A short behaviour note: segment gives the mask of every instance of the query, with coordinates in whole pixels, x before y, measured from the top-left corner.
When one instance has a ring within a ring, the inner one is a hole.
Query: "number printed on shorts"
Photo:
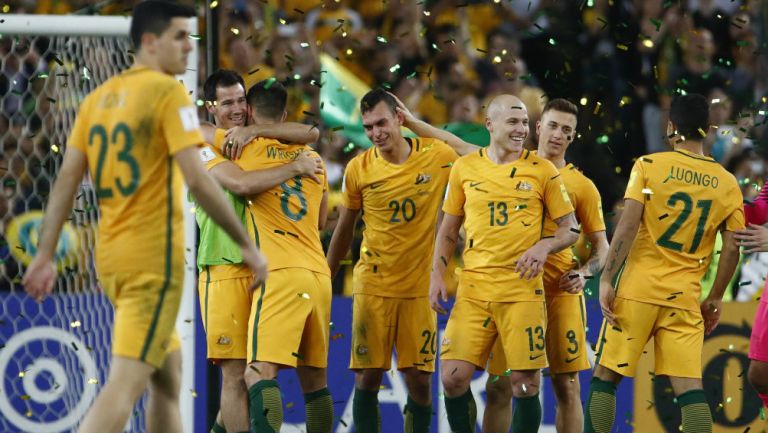
[[[579,345],[577,340],[575,331],[571,329],[566,332],[566,338],[568,339],[569,347],[567,348],[567,352],[571,354],[575,354],[578,353],[579,349]]]
[[[689,217],[692,211],[693,204],[693,200],[687,193],[681,192],[676,192],[670,196],[667,202],[668,206],[675,208],[678,202],[683,202],[683,208],[674,221],[662,235],[657,239],[657,244],[665,248],[680,252],[683,250],[683,244],[672,240],[673,237]],[[687,252],[692,254],[695,253],[701,241],[706,223],[712,204],[712,200],[698,200],[696,203],[696,208],[701,210],[697,223],[695,233],[690,247]]]
[[[424,342],[420,351],[421,354],[432,354],[432,355],[436,354],[437,349],[436,342],[436,336],[437,332],[431,332],[428,330],[424,330],[421,335],[424,339]]]
[[[391,200],[388,204],[389,209],[393,211],[392,215],[389,221],[391,223],[398,223],[404,220],[407,222],[411,221],[416,216],[416,206],[414,200],[407,198],[400,202],[396,200]]]
[[[109,184],[115,186],[123,197],[131,196],[136,190],[138,186],[140,177],[140,169],[138,163],[131,153],[133,142],[133,137],[130,129],[127,124],[121,122],[116,125],[110,134],[102,124],[95,124],[89,131],[88,145],[99,145],[99,150],[97,161],[96,172],[94,175],[94,179],[96,186],[96,193],[98,198],[110,198],[114,195],[112,186],[107,187],[102,182],[102,174],[105,161],[110,150],[110,145],[123,145],[117,154],[117,161],[128,166],[130,173],[130,178],[125,185],[120,177],[115,177],[113,181]]]
[[[526,333],[527,332],[529,340],[529,351],[533,352],[535,347],[536,350],[543,350],[545,347],[545,343],[544,330],[542,326],[536,326],[535,328],[531,327],[525,328]],[[534,344],[534,338],[538,342]]]

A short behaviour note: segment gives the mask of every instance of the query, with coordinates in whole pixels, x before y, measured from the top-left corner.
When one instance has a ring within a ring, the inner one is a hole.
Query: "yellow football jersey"
[[[437,216],[453,161],[458,157],[454,150],[442,141],[429,138],[408,138],[412,150],[407,160],[402,164],[391,164],[380,156],[378,149],[373,147],[352,159],[346,167],[343,185],[343,205],[350,209],[361,209],[365,226],[360,256],[354,270],[354,292],[387,297],[422,297],[428,295],[432,255],[434,244]]]
[[[480,300],[503,302],[543,300],[542,276],[525,281],[514,271],[516,262],[523,253],[541,239],[544,219],[547,214],[553,221],[574,211],[559,172],[551,162],[525,149],[519,159],[510,163],[499,165],[488,159],[486,148],[457,159],[452,170],[443,210],[449,215],[464,216],[465,246],[463,253],[464,268],[461,273],[458,295]]]
[[[320,207],[324,192],[328,190],[327,177],[324,172],[320,177],[322,183],[317,183],[310,179],[298,176],[291,179],[252,197],[248,197],[251,221],[247,222],[249,230],[253,230],[257,245],[267,258],[269,271],[287,268],[304,268],[321,274],[330,275],[320,239],[319,222]],[[302,152],[311,152],[313,156],[320,156],[306,144],[284,144],[275,139],[263,138],[256,138],[244,149],[240,159],[233,161],[245,171],[263,170],[290,163]],[[216,148],[216,157],[206,163],[209,169],[226,160]],[[215,146],[220,147],[223,141],[218,131]]]
[[[585,176],[571,163],[558,170],[565,186],[574,209],[582,234],[588,234],[606,230],[602,210],[601,197],[593,182]],[[561,296],[572,295],[558,288],[559,280],[565,272],[575,268],[577,263],[571,247],[569,247],[548,256],[544,269],[544,279],[545,295],[550,296]],[[543,237],[552,237],[557,229],[556,223],[550,218],[546,216],[544,224]]]
[[[83,101],[69,139],[69,144],[86,154],[101,213],[96,251],[97,270],[102,274],[129,271],[163,274],[170,278],[182,278],[183,254],[182,178],[173,160],[173,155],[184,148],[203,144],[203,139],[199,127],[196,109],[187,95],[185,88],[173,77],[148,68],[134,67],[110,79],[97,88]]]
[[[694,311],[699,311],[700,280],[709,266],[717,231],[722,228],[731,232],[743,228],[745,223],[742,205],[743,199],[735,177],[713,159],[681,150],[644,155],[634,165],[624,197],[644,204],[641,224],[616,287],[618,297]]]

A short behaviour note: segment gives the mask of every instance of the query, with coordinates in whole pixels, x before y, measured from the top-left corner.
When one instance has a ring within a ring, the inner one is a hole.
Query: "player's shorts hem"
[[[443,361],[450,360],[461,361],[469,363],[475,366],[477,370],[484,371],[486,370],[485,366],[481,366],[476,362],[475,361],[462,358],[458,357],[454,357],[449,355],[444,355],[439,357],[439,358],[442,364]]]

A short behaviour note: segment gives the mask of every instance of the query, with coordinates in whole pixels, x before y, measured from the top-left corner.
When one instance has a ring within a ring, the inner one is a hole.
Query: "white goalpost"
[[[71,217],[65,224],[56,253],[59,275],[54,294],[40,305],[26,297],[20,284],[21,272],[35,251],[41,217],[51,186],[61,164],[62,154],[80,102],[95,87],[132,64],[128,34],[130,18],[119,16],[74,16],[0,15],[0,162],[0,343],[0,432],[54,433],[74,431],[106,379],[109,365],[113,308],[97,286],[92,254],[97,220],[96,195],[88,178],[81,184]],[[192,433],[194,422],[195,319],[197,314],[195,259],[196,225],[190,204],[185,193],[185,288],[177,323],[183,354],[183,377],[181,389],[181,407],[184,432]],[[195,101],[197,92],[198,47],[194,43],[187,72],[179,77]],[[143,401],[126,427],[126,432],[144,432]],[[192,34],[197,33],[197,19],[190,21]]]

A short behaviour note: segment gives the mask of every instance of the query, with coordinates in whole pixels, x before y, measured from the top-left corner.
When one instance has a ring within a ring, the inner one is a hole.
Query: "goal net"
[[[106,379],[109,365],[113,307],[98,287],[92,255],[98,218],[96,194],[88,177],[80,185],[72,213],[64,226],[56,252],[56,262],[59,272],[54,294],[39,304],[25,296],[21,282],[22,271],[35,253],[43,211],[62,161],[62,155],[80,103],[87,94],[110,77],[129,67],[132,62],[128,32],[129,19],[122,17],[95,17],[2,15],[5,23],[0,25],[0,106],[0,174],[2,181],[0,200],[0,364],[0,432],[65,432],[74,431]],[[137,406],[125,431],[145,432],[143,400]]]

